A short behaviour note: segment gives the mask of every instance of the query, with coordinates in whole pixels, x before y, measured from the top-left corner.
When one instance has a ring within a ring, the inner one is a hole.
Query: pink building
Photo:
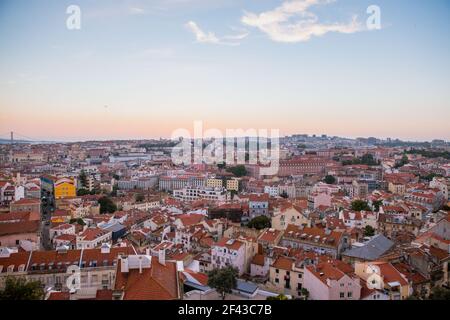
[[[39,230],[40,224],[39,220],[35,220],[33,221],[24,221],[5,223],[0,223],[0,246],[13,247],[21,247],[25,246],[31,249],[39,249],[40,245],[40,234]]]
[[[314,266],[310,266],[306,267],[304,272],[303,287],[308,290],[310,299],[315,300],[359,300],[361,292],[360,278],[354,274],[353,269],[350,265],[338,260],[329,260]]]
[[[309,195],[308,196],[308,208],[312,210],[317,208],[321,206],[330,207],[331,205],[331,200],[332,196],[330,194],[323,192],[320,193],[316,192]]]

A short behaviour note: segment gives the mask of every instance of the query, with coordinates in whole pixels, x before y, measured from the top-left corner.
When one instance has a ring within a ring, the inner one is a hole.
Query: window
[[[352,297],[352,292],[348,292],[347,297],[351,299]]]
[[[275,278],[275,283],[279,283],[279,279],[277,278]]]
[[[340,292],[340,297],[341,299],[345,297],[345,293],[344,292]]]

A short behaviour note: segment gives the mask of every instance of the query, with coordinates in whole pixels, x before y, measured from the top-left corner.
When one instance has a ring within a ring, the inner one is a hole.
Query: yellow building
[[[290,295],[296,298],[301,297],[301,291],[303,284],[303,269],[296,266],[295,259],[290,257],[280,256],[273,263],[270,267],[269,272],[269,280],[267,284],[266,283],[267,287],[274,291],[281,294]]]
[[[63,178],[56,181],[54,187],[54,194],[56,199],[66,198],[71,197],[75,197],[76,195],[76,190],[75,181],[72,179],[67,178]]]
[[[239,191],[239,179],[234,178],[226,181],[226,189],[230,191]]]
[[[302,212],[302,208],[291,203],[288,202],[284,204],[275,208],[271,222],[272,228],[277,230],[284,231],[287,227],[290,224],[298,226],[304,226],[311,227],[311,220],[304,216]]]
[[[406,191],[406,187],[403,183],[389,182],[388,187],[388,191],[389,191],[394,194],[400,195],[404,195]]]
[[[209,178],[208,180],[207,178],[206,186],[208,187],[217,188],[221,188],[223,187],[223,183],[222,179],[213,178]]]

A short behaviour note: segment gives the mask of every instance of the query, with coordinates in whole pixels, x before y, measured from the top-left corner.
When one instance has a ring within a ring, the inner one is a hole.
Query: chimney
[[[139,273],[142,274],[142,256],[139,256]]]
[[[159,263],[163,265],[165,265],[165,249],[160,249],[159,252]]]
[[[150,249],[148,248],[146,248],[146,255],[149,256],[150,256]]]
[[[121,267],[121,272],[127,273],[129,272],[129,268],[128,257],[126,256],[122,256],[120,257]]]

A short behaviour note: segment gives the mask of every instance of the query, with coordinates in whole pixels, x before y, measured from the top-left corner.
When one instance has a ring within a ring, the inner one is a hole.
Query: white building
[[[230,193],[224,188],[212,188],[190,187],[186,187],[179,190],[174,190],[173,193],[174,198],[184,201],[193,201],[202,199],[214,201],[226,201],[230,199]]]
[[[440,190],[443,193],[444,197],[445,200],[449,201],[449,191],[448,191],[450,183],[450,179],[449,179],[434,177],[432,181],[430,183],[430,188],[436,188]]]
[[[246,272],[245,267],[245,244],[238,240],[223,237],[220,241],[216,243],[212,246],[211,256],[212,268],[223,268],[228,266],[232,266],[238,269],[239,275],[241,275]]]
[[[264,193],[270,194],[268,195],[272,197],[277,197],[279,194],[279,187],[277,186],[265,186],[264,189]]]
[[[90,249],[95,248],[100,246],[104,243],[109,243],[112,239],[112,232],[98,228],[88,228],[79,235],[77,237],[77,249]]]

